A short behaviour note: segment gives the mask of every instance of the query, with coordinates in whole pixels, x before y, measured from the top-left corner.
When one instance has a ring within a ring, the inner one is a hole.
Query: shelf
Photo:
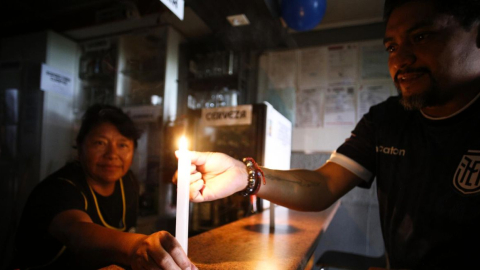
[[[201,78],[193,78],[187,80],[189,88],[195,91],[200,91],[207,90],[209,91],[215,89],[219,90],[224,87],[227,87],[231,89],[237,89],[239,80],[238,73],[234,75],[227,75],[215,77]]]

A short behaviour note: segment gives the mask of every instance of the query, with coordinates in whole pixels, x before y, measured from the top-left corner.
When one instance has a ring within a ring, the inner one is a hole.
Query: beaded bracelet
[[[261,182],[260,178],[263,179],[263,183],[266,184],[266,180],[263,172],[253,158],[249,157],[243,159],[243,161],[246,166],[248,174],[248,180],[246,188],[239,193],[243,196],[245,196],[254,195],[258,193],[259,190],[261,185],[262,180]]]

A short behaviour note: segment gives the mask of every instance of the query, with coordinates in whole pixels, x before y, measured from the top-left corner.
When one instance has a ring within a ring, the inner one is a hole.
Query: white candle
[[[271,230],[275,228],[275,204],[271,203],[270,204],[270,225],[269,223],[270,227],[270,231]]]
[[[188,153],[187,146],[187,142],[186,137],[182,136],[179,142],[178,167],[177,184],[177,194],[176,217],[176,231],[175,236],[177,240],[181,245],[184,251],[188,254],[188,236],[189,214],[189,194],[190,172],[191,161]]]

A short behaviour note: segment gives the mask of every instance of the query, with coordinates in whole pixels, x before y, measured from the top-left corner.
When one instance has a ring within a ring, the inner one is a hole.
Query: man
[[[316,170],[293,170],[283,171],[258,168],[248,162],[244,163],[219,153],[204,153],[192,152],[192,164],[196,165],[191,177],[190,198],[195,202],[214,200],[250,188],[246,193],[254,194],[262,177],[260,171],[265,174],[266,185],[262,185],[258,191],[257,196],[290,208],[305,211],[319,211],[325,209],[355,187],[361,185],[370,186],[375,178],[378,192],[382,232],[384,236],[388,268],[426,269],[463,269],[480,264],[475,256],[479,252],[480,230],[480,103],[478,99],[480,86],[480,1],[472,0],[419,0],[387,1],[385,7],[386,29],[384,43],[389,55],[389,70],[400,95],[371,108],[358,124],[349,139],[334,152],[328,162]]]

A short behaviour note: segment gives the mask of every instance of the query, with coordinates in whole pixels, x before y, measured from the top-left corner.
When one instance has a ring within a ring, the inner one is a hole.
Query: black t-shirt
[[[93,222],[102,226],[121,231],[130,232],[135,231],[138,200],[138,186],[134,175],[129,171],[123,178],[116,182],[114,193],[107,197],[102,196],[89,187],[86,181],[85,174],[81,166],[78,162],[68,164],[39,183],[34,189],[27,200],[16,234],[14,258],[14,267],[24,269],[32,267],[45,266],[37,269],[80,269],[72,254],[63,244],[51,236],[48,232],[48,228],[53,218],[62,211],[74,209],[84,211],[89,215]]]
[[[476,256],[480,253],[480,170],[480,98],[455,115],[442,119],[430,119],[418,111],[406,111],[399,103],[398,97],[393,97],[384,102],[371,108],[358,124],[350,137],[337,151],[359,163],[373,174],[370,184],[376,176],[382,230],[387,254],[391,267],[398,268],[427,269],[466,269],[457,267],[468,266],[480,266],[480,262]]]

